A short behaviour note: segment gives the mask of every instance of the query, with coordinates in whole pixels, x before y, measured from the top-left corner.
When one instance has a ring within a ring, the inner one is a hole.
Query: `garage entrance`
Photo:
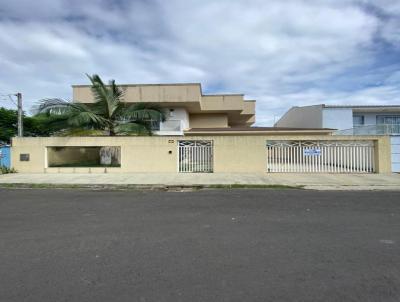
[[[267,141],[267,172],[292,173],[375,173],[374,146],[373,141]]]
[[[209,173],[213,172],[213,142],[209,140],[183,140],[178,142],[178,150],[179,148],[178,157],[178,168],[179,172],[188,173]]]

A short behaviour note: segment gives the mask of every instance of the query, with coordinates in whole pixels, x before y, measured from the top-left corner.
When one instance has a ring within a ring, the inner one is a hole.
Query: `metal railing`
[[[178,141],[179,155],[178,163],[179,167],[179,172],[188,173],[209,173],[213,172],[213,141],[192,141],[186,140],[184,141]]]
[[[267,172],[292,173],[373,173],[375,170],[374,153],[374,143],[371,141],[332,141],[267,141]]]
[[[334,132],[334,135],[383,135],[400,134],[400,124],[378,124],[376,125],[371,125],[357,126],[353,128],[349,129],[341,130]]]

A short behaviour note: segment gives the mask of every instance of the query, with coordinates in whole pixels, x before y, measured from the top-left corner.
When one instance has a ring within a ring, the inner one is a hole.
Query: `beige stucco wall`
[[[228,119],[227,114],[190,114],[189,117],[189,127],[192,128],[221,128],[228,127]]]
[[[182,85],[178,84],[165,85],[149,84],[145,84],[141,85],[119,85],[124,91],[123,102],[141,102],[164,103],[172,102],[177,103],[181,102],[185,103],[196,102],[200,102],[201,94],[201,89],[199,84],[186,84]],[[95,101],[90,86],[83,85],[81,86],[73,86],[73,100],[77,102],[91,103]]]
[[[214,144],[214,173],[264,173],[266,169],[266,143],[267,139],[276,140],[373,140],[375,144],[375,150],[377,173],[391,173],[390,152],[390,141],[388,137],[376,136],[364,136],[354,137],[348,136],[304,135],[266,136],[232,135],[230,136],[193,136],[185,138],[181,136],[145,137],[60,137],[38,138],[14,138],[12,145],[12,166],[20,172],[48,173],[69,172],[83,173],[87,172],[96,173],[102,173],[106,171],[110,173],[137,172],[162,173],[167,172],[177,172],[178,150],[176,141],[185,139],[196,140],[212,140]],[[46,168],[47,149],[48,146],[121,146],[121,168]],[[19,162],[20,153],[30,153],[30,162]]]
[[[391,173],[392,166],[391,163],[391,141],[389,136],[382,136],[376,144],[375,142],[375,153],[374,151],[375,158],[376,168],[379,173]]]

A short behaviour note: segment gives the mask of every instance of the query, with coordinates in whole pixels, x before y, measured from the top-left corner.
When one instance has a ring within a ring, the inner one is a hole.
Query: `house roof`
[[[325,108],[363,108],[400,108],[400,105],[392,104],[394,105],[329,105],[323,104],[321,105]]]
[[[352,109],[354,113],[355,112],[399,112],[400,110],[400,105],[394,105],[396,104],[390,105],[330,105],[322,104],[322,107],[325,108]]]

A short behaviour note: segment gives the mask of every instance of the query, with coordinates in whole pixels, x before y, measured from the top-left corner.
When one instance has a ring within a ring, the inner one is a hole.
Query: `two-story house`
[[[184,135],[185,132],[196,131],[204,131],[212,129],[249,128],[255,121],[255,100],[245,100],[243,94],[220,94],[206,95],[202,93],[201,85],[198,83],[190,83],[188,84],[137,84],[119,85],[124,91],[123,101],[127,103],[149,102],[157,104],[166,109],[167,117],[164,122],[155,122],[153,125],[154,134],[159,135]],[[73,98],[74,102],[88,103],[93,103],[94,99],[92,94],[90,85],[73,85]]]

